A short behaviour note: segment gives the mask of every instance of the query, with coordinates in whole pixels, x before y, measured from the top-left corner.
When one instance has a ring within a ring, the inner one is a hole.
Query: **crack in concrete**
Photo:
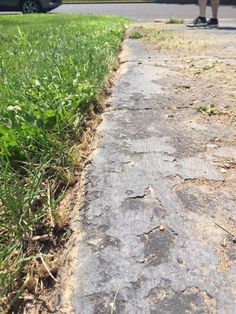
[[[145,235],[149,235],[153,232],[158,231],[158,230],[160,226],[161,225],[157,226],[151,229],[150,231],[142,233],[142,234],[137,235],[137,237],[140,237]]]
[[[145,111],[159,111],[159,109],[157,108],[133,108],[122,106],[122,108],[116,108],[110,107],[110,111],[114,111],[112,112],[119,111],[119,112],[126,111],[142,111],[140,112]]]
[[[133,200],[138,199],[143,199],[149,195],[150,195],[154,198],[152,199],[155,199],[154,193],[155,193],[153,188],[150,184],[145,190],[143,194],[142,195],[130,196],[126,199],[132,199],[130,200],[135,199]],[[158,198],[157,200],[159,201]]]

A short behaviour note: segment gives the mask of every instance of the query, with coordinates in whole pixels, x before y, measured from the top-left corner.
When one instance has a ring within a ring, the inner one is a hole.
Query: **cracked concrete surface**
[[[209,157],[209,152],[216,157],[235,157],[236,152],[235,147],[207,146],[215,136],[216,130],[212,131],[206,126],[202,127],[198,122],[189,124],[187,115],[181,111],[184,103],[173,95],[164,81],[174,75],[173,68],[158,66],[156,62],[164,62],[165,56],[150,50],[137,40],[127,39],[124,44],[120,76],[109,101],[109,110],[103,114],[103,121],[98,130],[99,141],[87,167],[85,203],[80,213],[80,220],[76,225],[81,234],[77,242],[78,249],[76,267],[72,271],[71,286],[72,292],[70,301],[73,309],[69,313],[86,314],[117,313],[121,314],[186,313],[236,313],[236,246],[234,237],[236,218],[236,177],[227,183],[224,176]],[[179,113],[175,115],[168,109],[171,102],[180,107]],[[231,225],[226,227],[230,234],[215,224],[230,220]],[[225,271],[220,270],[223,255],[229,265]],[[233,135],[226,128],[223,135],[225,139]],[[226,238],[227,248],[220,246]],[[175,64],[174,58],[170,63]]]

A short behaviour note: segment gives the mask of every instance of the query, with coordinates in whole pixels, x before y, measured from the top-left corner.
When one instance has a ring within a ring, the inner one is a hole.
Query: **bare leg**
[[[190,23],[185,25],[188,27],[203,27],[207,26],[206,13],[207,0],[198,0],[199,6],[199,14],[201,14]],[[216,0],[214,1],[218,1],[220,0]]]
[[[212,13],[212,17],[215,18],[217,18],[219,4],[219,0],[211,0]]]
[[[207,0],[198,0],[199,4],[200,14],[201,17],[205,17],[206,14],[206,10]],[[218,0],[214,1],[213,0],[211,1],[215,2]]]

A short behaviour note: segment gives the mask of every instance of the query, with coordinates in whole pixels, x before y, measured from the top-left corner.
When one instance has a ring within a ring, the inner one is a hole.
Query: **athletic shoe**
[[[203,27],[207,26],[207,21],[205,17],[201,17],[199,16],[190,23],[185,25],[188,27]]]
[[[208,20],[207,23],[207,27],[212,28],[218,28],[218,19],[216,18],[212,18]]]

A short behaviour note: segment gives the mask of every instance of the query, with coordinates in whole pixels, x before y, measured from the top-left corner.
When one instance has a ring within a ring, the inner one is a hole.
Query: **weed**
[[[134,39],[139,39],[143,37],[141,33],[139,31],[136,31],[132,32],[129,36],[129,38]]]
[[[210,104],[208,107],[204,106],[201,106],[197,108],[197,111],[205,115],[209,115],[210,116],[216,113],[216,108],[214,104]]]
[[[204,71],[213,69],[217,64],[217,62],[210,62],[206,64],[205,64],[202,69],[204,70]]]
[[[170,19],[166,21],[166,24],[183,24],[184,22],[184,20],[183,19],[179,19],[171,17]]]
[[[114,296],[113,300],[110,304],[111,308],[111,312],[109,313],[113,314],[115,311],[116,307],[116,303],[118,295],[121,289],[121,286],[122,282],[120,281],[117,289]]]

